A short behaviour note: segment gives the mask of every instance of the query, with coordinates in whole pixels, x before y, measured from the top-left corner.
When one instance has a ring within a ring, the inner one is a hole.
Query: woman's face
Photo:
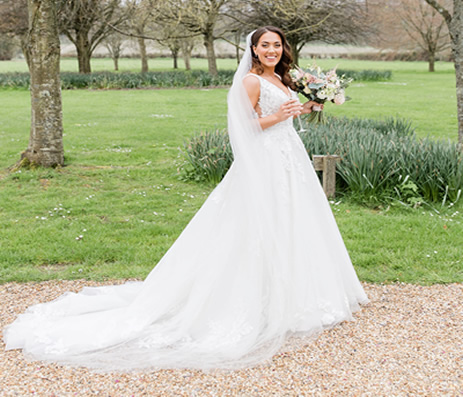
[[[259,60],[261,64],[265,67],[271,67],[273,68],[277,65],[281,58],[283,53],[283,47],[281,37],[277,33],[273,32],[265,32],[260,38],[256,46],[252,47]]]

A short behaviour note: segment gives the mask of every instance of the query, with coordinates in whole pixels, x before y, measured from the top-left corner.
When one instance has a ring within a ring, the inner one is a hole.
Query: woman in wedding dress
[[[85,288],[79,293],[67,293],[54,301],[32,306],[4,330],[6,349],[22,349],[26,356],[36,359],[103,370],[132,370],[146,368],[238,368],[257,364],[275,354],[288,338],[312,336],[343,321],[352,319],[352,312],[368,301],[354,270],[325,195],[305,149],[292,124],[293,116],[312,111],[313,102],[301,105],[292,89],[288,71],[291,60],[290,50],[283,33],[275,27],[263,27],[248,35],[246,49],[228,95],[228,127],[235,160],[231,168],[172,246],[143,282],[130,282],[123,285]]]

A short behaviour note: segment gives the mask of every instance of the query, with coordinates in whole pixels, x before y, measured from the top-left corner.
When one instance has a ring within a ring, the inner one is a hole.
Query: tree
[[[126,4],[132,10],[128,22],[129,31],[135,32],[135,35],[124,32],[127,36],[135,36],[138,44],[141,63],[141,72],[145,73],[149,71],[148,59],[147,55],[145,38],[146,36],[146,30],[150,24],[150,23],[153,18],[150,0],[127,0]]]
[[[279,27],[283,30],[292,49],[295,63],[298,63],[299,54],[305,44],[310,41],[319,40],[329,43],[351,43],[360,41],[366,33],[367,27],[365,23],[365,10],[357,0],[346,0],[342,2],[335,0],[278,0],[268,1],[252,0],[247,2],[247,9],[240,6],[237,10],[238,15],[237,22],[244,21],[250,26],[274,25]]]
[[[399,9],[399,13],[405,30],[409,36],[425,53],[429,64],[428,69],[430,72],[434,72],[435,66],[436,55],[450,46],[448,31],[444,18],[434,9],[428,6],[424,0],[402,0],[402,4]]]
[[[186,34],[177,34],[170,38],[175,38],[180,39],[188,37],[202,36],[204,47],[205,45],[208,62],[208,69],[210,74],[217,75],[217,66],[214,45],[214,41],[219,37],[221,37],[228,28],[227,24],[223,23],[227,18],[230,8],[236,1],[232,0],[168,0],[161,2],[152,0],[157,9],[159,21],[161,23],[178,23],[183,26],[188,33]]]
[[[178,40],[173,39],[169,41],[168,46],[168,47],[171,52],[171,53],[173,60],[173,67],[174,69],[178,69],[178,56],[181,48],[180,41]]]
[[[458,141],[461,149],[463,150],[463,0],[453,0],[453,10],[449,7],[442,6],[442,1],[432,0],[424,0],[443,17],[447,25],[450,37],[452,54],[454,63],[456,78],[457,114],[458,112]]]
[[[194,37],[190,38],[188,38],[181,40],[181,46],[182,54],[186,70],[191,70],[191,63],[190,61],[192,52],[196,44],[196,41]]]
[[[29,26],[28,31],[28,40],[26,49],[29,59],[31,85],[30,83],[31,101],[31,123],[30,138],[28,148],[22,155],[22,163],[26,162],[46,167],[51,167],[64,164],[64,157],[62,136],[63,131],[62,124],[62,106],[59,70],[60,54],[60,43],[57,23],[56,0],[28,0],[27,5]]]
[[[65,34],[76,47],[80,73],[91,73],[91,67],[90,61],[95,48],[113,31],[110,25],[117,26],[123,23],[128,17],[129,8],[122,8],[122,0],[59,0],[61,6],[59,15],[61,32]]]
[[[114,32],[105,38],[103,42],[109,53],[113,61],[115,71],[119,71],[118,62],[121,55],[124,40],[124,36],[117,32]]]
[[[0,33],[10,35],[18,38],[21,46],[22,51],[27,62],[29,63],[27,49],[28,17],[28,11],[27,0],[0,0]]]
[[[169,22],[159,23],[155,26],[157,33],[157,37],[155,40],[160,44],[167,47],[171,52],[173,60],[173,68],[178,69],[178,57],[181,50],[184,60],[186,69],[191,70],[190,60],[192,51],[195,45],[196,39],[195,37],[190,37],[188,32],[181,24],[170,21]],[[179,36],[182,38],[175,38]]]

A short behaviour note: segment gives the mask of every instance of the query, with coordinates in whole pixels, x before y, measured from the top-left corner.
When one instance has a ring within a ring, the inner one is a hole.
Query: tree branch
[[[140,34],[136,34],[128,32],[123,31],[109,23],[110,22],[105,22],[110,28],[121,34],[129,37],[140,38],[148,40],[151,40],[159,42],[163,41],[166,39],[184,39],[189,38],[196,37],[201,34],[200,33],[188,35],[178,36],[171,36],[167,38],[160,39],[152,36],[148,36]]]
[[[239,50],[245,51],[245,48],[242,47],[238,44],[237,44],[222,36],[219,36],[215,38],[217,39],[221,39],[232,45],[236,48],[241,49]]]
[[[427,4],[428,3],[431,6],[438,12],[441,14],[447,23],[448,24],[450,24],[452,17],[449,11],[445,8],[439,3],[435,0],[425,0]]]

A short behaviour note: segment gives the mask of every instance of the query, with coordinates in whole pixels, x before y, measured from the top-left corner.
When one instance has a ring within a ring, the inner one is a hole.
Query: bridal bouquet
[[[343,104],[347,100],[351,99],[345,96],[345,90],[353,79],[338,76],[335,69],[330,70],[326,73],[322,71],[320,67],[315,65],[309,65],[306,69],[302,69],[297,66],[289,72],[295,85],[297,92],[303,95],[308,99],[317,103],[322,104],[329,101],[339,105]],[[308,121],[323,121],[322,109],[318,106],[314,106],[313,111],[309,116]]]

